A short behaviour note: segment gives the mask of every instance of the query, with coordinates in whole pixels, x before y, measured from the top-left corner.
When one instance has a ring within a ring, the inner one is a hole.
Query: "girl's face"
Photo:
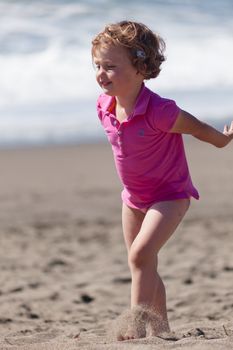
[[[96,69],[96,79],[98,83],[103,90],[105,94],[112,96],[125,96],[134,89],[141,85],[142,81],[144,80],[143,77],[133,66],[128,56],[126,49],[119,47],[112,46],[108,47],[103,47],[95,51],[93,59]]]

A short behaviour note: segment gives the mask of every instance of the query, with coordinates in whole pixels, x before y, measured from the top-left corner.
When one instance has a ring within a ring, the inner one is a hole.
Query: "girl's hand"
[[[224,126],[224,129],[223,134],[229,138],[229,141],[226,143],[229,143],[233,138],[233,122],[232,120],[230,127],[227,125]]]

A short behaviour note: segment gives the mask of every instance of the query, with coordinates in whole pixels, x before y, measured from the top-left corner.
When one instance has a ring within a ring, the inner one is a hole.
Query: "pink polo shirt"
[[[122,199],[128,206],[141,209],[151,207],[155,202],[193,197],[198,199],[199,195],[192,183],[186,159],[183,142],[182,135],[175,133],[169,133],[179,113],[179,109],[173,100],[166,99],[161,97],[150,90],[143,84],[135,104],[135,107],[131,115],[121,123],[116,119],[115,110],[115,98],[102,93],[98,99],[97,106],[98,115],[100,119],[112,147],[117,171],[124,187],[122,194]]]

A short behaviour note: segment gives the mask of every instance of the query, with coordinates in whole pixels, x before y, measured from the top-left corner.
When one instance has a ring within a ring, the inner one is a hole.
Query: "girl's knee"
[[[128,263],[131,270],[134,269],[142,269],[147,266],[152,265],[154,269],[157,261],[155,253],[152,257],[151,254],[148,254],[148,251],[142,247],[136,247],[133,245],[132,245],[129,251],[128,256]]]

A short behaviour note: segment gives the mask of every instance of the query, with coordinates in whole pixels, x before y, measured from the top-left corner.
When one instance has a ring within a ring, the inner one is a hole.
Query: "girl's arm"
[[[170,132],[176,133],[189,134],[193,136],[202,141],[207,142],[215,146],[220,148],[226,146],[233,138],[233,120],[231,123],[230,127],[225,125],[223,133],[217,130],[211,126],[199,120],[187,112],[181,110],[177,118],[175,123]]]

